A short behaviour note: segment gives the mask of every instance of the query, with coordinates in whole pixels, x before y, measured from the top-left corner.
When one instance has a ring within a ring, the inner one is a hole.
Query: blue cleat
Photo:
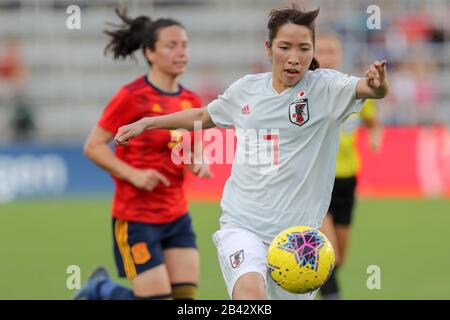
[[[99,295],[99,285],[106,280],[110,279],[109,273],[107,271],[104,267],[98,267],[93,271],[88,280],[81,288],[81,289],[77,291],[73,298],[75,300],[79,300],[83,299],[90,300],[100,300],[101,298]]]

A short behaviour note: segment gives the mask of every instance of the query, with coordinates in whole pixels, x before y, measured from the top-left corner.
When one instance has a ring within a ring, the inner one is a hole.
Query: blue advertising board
[[[0,147],[0,202],[7,202],[22,198],[55,196],[64,195],[82,195],[102,193],[112,193],[113,185],[111,177],[87,159],[83,154],[81,145],[61,146],[35,146],[15,145]]]

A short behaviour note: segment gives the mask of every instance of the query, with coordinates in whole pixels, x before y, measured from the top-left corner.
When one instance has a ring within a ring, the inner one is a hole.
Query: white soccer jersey
[[[222,212],[220,222],[222,228],[235,226],[249,230],[266,242],[270,242],[279,232],[291,226],[302,225],[319,228],[329,206],[335,173],[336,154],[339,142],[340,125],[350,114],[360,111],[363,100],[356,100],[356,85],[359,78],[328,69],[318,69],[314,71],[308,71],[299,83],[279,94],[272,87],[272,73],[248,75],[236,81],[219,97],[208,105],[209,114],[216,125],[223,127],[235,126],[237,141],[236,153],[230,177],[225,184],[221,205]]]

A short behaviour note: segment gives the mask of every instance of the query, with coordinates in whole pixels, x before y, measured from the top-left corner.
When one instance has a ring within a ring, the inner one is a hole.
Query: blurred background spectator
[[[0,111],[0,142],[6,143],[15,137],[26,139],[31,135],[38,142],[81,142],[111,95],[121,85],[120,81],[125,78],[133,79],[141,73],[138,64],[131,61],[124,64],[115,64],[102,56],[106,39],[102,32],[106,22],[115,22],[113,8],[119,4],[128,4],[131,14],[143,13],[156,16],[170,16],[183,22],[190,33],[191,66],[183,81],[186,86],[204,93],[205,104],[236,79],[247,73],[264,71],[268,69],[267,60],[261,48],[264,44],[266,18],[270,9],[295,2],[306,8],[322,7],[317,28],[332,30],[339,33],[344,41],[344,72],[362,74],[366,65],[374,59],[388,58],[393,93],[380,104],[380,120],[386,124],[399,125],[450,123],[450,46],[449,42],[450,24],[446,17],[450,12],[449,0],[423,1],[400,0],[391,2],[377,1],[342,1],[320,0],[316,1],[230,0],[203,1],[199,0],[171,1],[149,1],[145,0],[123,1],[106,0],[102,1],[22,1],[0,1],[0,36],[3,44],[0,59],[0,73],[2,104]],[[81,7],[81,30],[68,30],[65,23],[68,15],[64,9],[73,2]],[[381,10],[381,30],[369,30],[366,25],[368,5],[378,5]],[[17,97],[12,117],[3,99],[8,95]],[[13,134],[6,134],[12,128],[4,119],[12,119]],[[72,118],[70,125],[62,125],[62,119]],[[33,101],[33,113],[27,102]],[[26,80],[31,84],[24,92]],[[32,133],[37,129],[39,137]],[[25,72],[25,64],[30,72]]]
[[[19,39],[13,35],[5,35],[3,46],[0,50],[0,104],[10,115],[8,118],[10,119],[9,128],[11,129],[10,140],[17,142],[27,142],[31,138],[35,128],[34,123],[34,119],[32,111],[27,99],[26,86],[27,71],[21,56]]]

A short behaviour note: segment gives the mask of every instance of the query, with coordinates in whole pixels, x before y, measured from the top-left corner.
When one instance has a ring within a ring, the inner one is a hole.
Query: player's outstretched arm
[[[389,89],[389,84],[387,78],[386,64],[386,60],[380,61],[382,62],[377,61],[373,62],[368,68],[365,74],[365,78],[360,80],[357,85],[356,92],[356,99],[381,99],[385,97],[388,93]]]
[[[215,125],[212,120],[206,107],[202,108],[197,108],[185,110],[167,115],[152,117],[146,117],[128,125],[123,126],[119,128],[114,140],[117,145],[124,146],[128,144],[128,140],[142,133],[143,131],[151,129],[181,129],[194,130],[194,122],[201,122],[203,129],[214,127]]]
[[[166,186],[170,186],[170,181],[161,173],[153,169],[143,169],[135,168],[117,157],[108,146],[109,142],[113,139],[113,134],[99,126],[95,126],[86,140],[84,147],[84,153],[86,157],[115,177],[127,181],[136,187],[147,191],[151,191],[160,183]]]

